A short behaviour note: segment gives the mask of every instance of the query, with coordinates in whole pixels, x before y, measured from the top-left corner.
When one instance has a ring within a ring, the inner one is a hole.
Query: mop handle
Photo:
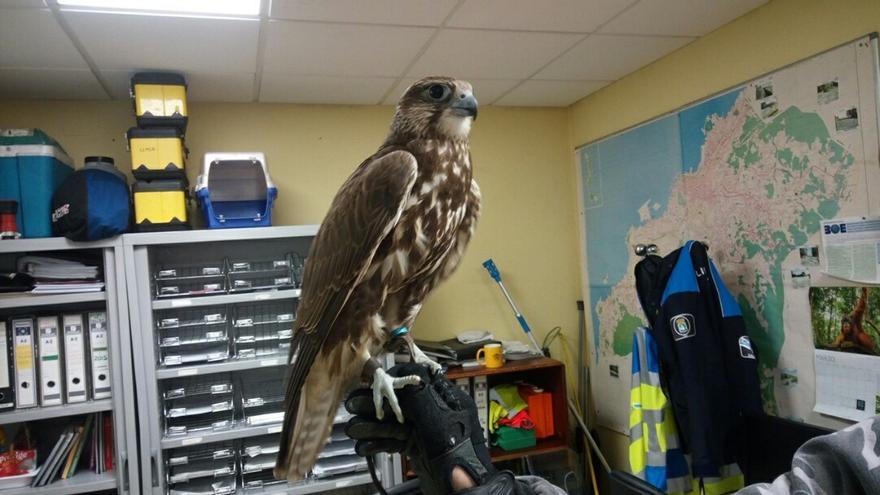
[[[492,259],[490,258],[485,261],[483,265],[489,273],[492,278],[497,282],[503,294],[514,312],[515,316],[521,327],[528,337],[533,345],[536,351],[543,353],[540,347],[535,339],[529,326],[525,318],[516,305],[503,283],[501,277],[500,272]]]

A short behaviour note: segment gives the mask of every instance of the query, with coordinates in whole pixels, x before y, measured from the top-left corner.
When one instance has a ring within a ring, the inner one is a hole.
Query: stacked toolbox
[[[126,136],[131,155],[132,173],[136,180],[132,187],[132,194],[135,212],[135,230],[140,231],[184,230],[190,228],[187,209],[187,195],[188,183],[185,171],[186,148],[183,140],[188,120],[186,104],[186,84],[182,75],[170,73],[137,73],[131,79],[131,93],[138,126],[130,129]]]

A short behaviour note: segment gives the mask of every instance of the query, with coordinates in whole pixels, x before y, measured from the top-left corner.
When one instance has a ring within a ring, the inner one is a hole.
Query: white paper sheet
[[[822,222],[822,243],[824,254],[824,272],[832,276],[852,281],[875,284],[880,283],[880,217],[866,218],[867,217],[836,219]]]

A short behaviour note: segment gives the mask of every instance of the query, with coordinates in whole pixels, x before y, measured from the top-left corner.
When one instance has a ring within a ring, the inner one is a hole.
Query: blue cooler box
[[[210,228],[232,228],[270,226],[272,207],[278,192],[268,173],[265,157],[263,153],[206,153],[203,162],[202,172],[199,176],[195,191],[203,212],[206,224]]]
[[[18,200],[19,206],[16,220],[19,232],[26,238],[52,237],[51,210],[51,201],[53,193],[65,178],[73,172],[72,160],[58,143],[38,129],[0,129],[0,199]]]

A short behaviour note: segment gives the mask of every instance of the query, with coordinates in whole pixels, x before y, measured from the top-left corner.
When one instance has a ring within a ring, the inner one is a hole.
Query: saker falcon
[[[475,228],[480,210],[480,191],[473,178],[468,136],[479,109],[470,83],[446,77],[427,77],[409,86],[396,107],[389,134],[376,153],[360,164],[339,189],[311,246],[305,267],[302,289],[290,352],[290,362],[286,381],[285,414],[280,448],[274,473],[277,479],[300,480],[310,472],[331,431],[335,413],[345,393],[363,376],[372,380],[377,415],[381,418],[383,397],[387,398],[399,422],[403,420],[393,389],[418,382],[418,377],[390,378],[373,358],[381,354],[393,335],[403,334],[414,360],[438,372],[441,368],[417,348],[406,329],[411,328],[428,293],[456,269]]]

